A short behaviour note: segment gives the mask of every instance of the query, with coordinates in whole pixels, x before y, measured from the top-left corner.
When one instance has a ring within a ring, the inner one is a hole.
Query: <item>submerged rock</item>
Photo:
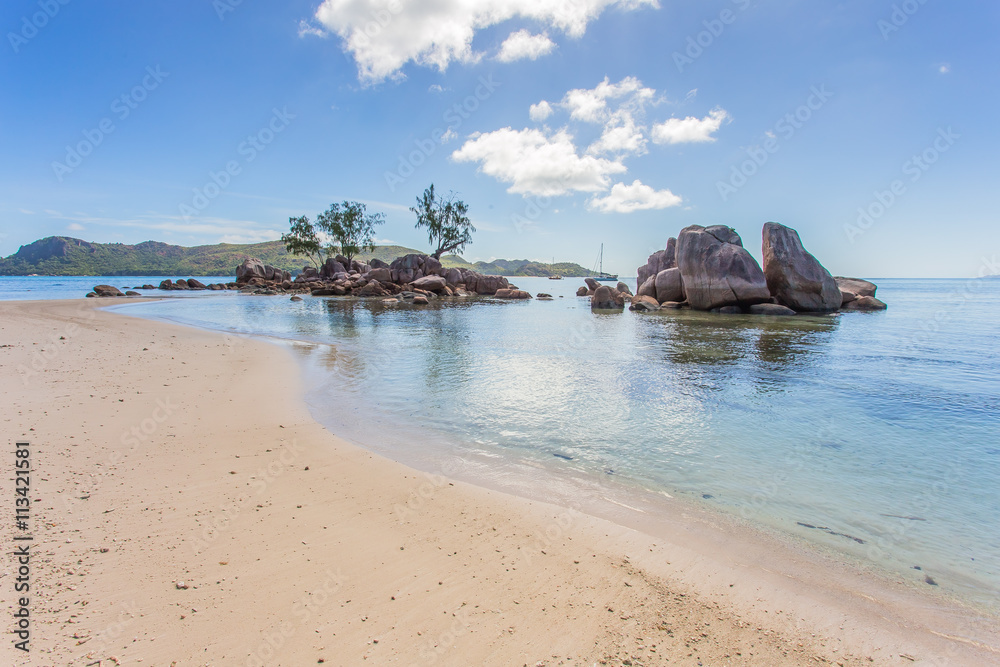
[[[117,297],[126,296],[117,288],[110,285],[97,285],[92,288],[92,292],[101,297]]]
[[[611,310],[624,308],[624,295],[616,290],[612,290],[610,287],[601,285],[594,292],[591,302],[591,306],[592,310],[602,309]]]
[[[796,315],[796,311],[781,304],[765,303],[760,304],[754,304],[749,307],[749,313],[756,315],[781,316],[792,316]]]
[[[873,283],[862,279],[837,276],[833,278],[841,292],[848,292],[852,293],[858,297],[865,296],[876,297],[877,286]]]

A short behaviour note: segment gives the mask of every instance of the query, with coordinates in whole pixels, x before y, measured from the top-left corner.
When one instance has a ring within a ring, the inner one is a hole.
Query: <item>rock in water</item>
[[[745,308],[756,303],[770,302],[771,297],[764,274],[757,262],[743,247],[738,235],[728,227],[716,226],[707,229],[698,225],[692,225],[681,231],[677,244],[677,261],[687,301],[693,309],[708,310],[731,305],[738,305]]]
[[[649,277],[654,277],[661,271],[676,267],[676,246],[677,240],[671,236],[668,240],[665,250],[655,252],[648,257],[646,265],[638,268],[637,273],[637,284],[642,285]]]
[[[887,304],[872,296],[859,296],[854,300],[849,302],[843,306],[843,310],[856,311],[882,311],[887,309]]]
[[[205,284],[193,278],[189,278],[187,281],[188,287],[193,290],[203,290],[207,289]]]
[[[582,286],[576,291],[576,296],[581,297],[587,296],[589,291],[587,287],[583,286]]]
[[[236,282],[242,284],[248,282],[255,277],[267,279],[267,273],[264,265],[262,261],[256,258],[246,258],[241,265],[236,268]]]
[[[622,294],[606,286],[601,285],[596,289],[592,298],[591,305],[592,310],[597,309],[620,309],[624,307],[624,298]]]
[[[661,309],[656,299],[650,296],[635,296],[632,300],[629,310],[643,312],[652,312]]]
[[[629,287],[624,283],[619,281],[617,284],[616,289],[619,292],[627,294],[631,296],[632,293]]]
[[[656,298],[656,289],[655,287],[656,275],[650,276],[640,283],[635,295],[636,296],[647,296]]]
[[[108,285],[97,285],[92,288],[92,291],[100,297],[116,297],[125,296],[118,288]]]
[[[792,316],[796,315],[796,311],[783,305],[770,303],[763,303],[759,304],[755,304],[749,307],[750,314],[776,316]]]
[[[833,277],[814,256],[805,250],[796,231],[779,223],[769,222],[763,226],[762,239],[763,270],[769,290],[779,303],[800,312],[829,312],[839,309],[843,300],[840,289]]]
[[[875,284],[865,280],[838,276],[833,278],[841,292],[848,292],[853,294],[857,297],[868,296],[875,297],[877,288]]]
[[[427,275],[411,282],[414,288],[435,292],[443,290],[446,286],[446,279],[436,275]]]
[[[654,282],[654,296],[658,303],[662,303],[668,301],[684,301],[684,293],[683,284],[679,268],[671,268],[660,272],[653,278]]]

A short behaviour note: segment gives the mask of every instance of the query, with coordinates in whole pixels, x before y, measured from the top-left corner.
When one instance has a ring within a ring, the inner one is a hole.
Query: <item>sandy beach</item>
[[[3,429],[10,453],[15,441],[28,440],[32,448],[32,635],[28,657],[7,644],[3,653],[19,665],[668,665],[1000,665],[1000,628],[972,611],[855,569],[833,557],[809,552],[683,506],[670,516],[615,523],[580,511],[513,496],[407,468],[335,437],[312,419],[302,399],[301,371],[288,349],[259,340],[233,337],[97,310],[105,301],[0,302]],[[10,556],[0,583],[7,614],[15,609]],[[13,507],[13,474],[4,475],[3,498]]]

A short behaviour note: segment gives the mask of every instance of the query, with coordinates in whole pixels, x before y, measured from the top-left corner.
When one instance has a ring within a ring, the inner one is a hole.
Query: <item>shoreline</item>
[[[2,343],[17,342],[1,359],[4,366],[31,356],[32,343],[74,349],[78,354],[57,354],[31,384],[20,387],[16,372],[4,387],[5,403],[20,410],[8,438],[37,438],[52,488],[38,487],[40,526],[45,520],[50,571],[39,571],[41,592],[72,607],[72,598],[89,599],[76,624],[37,612],[36,637],[61,659],[86,652],[88,642],[67,647],[78,628],[105,635],[107,651],[164,663],[220,660],[227,664],[297,664],[304,660],[351,665],[367,654],[379,664],[515,664],[577,664],[641,654],[641,664],[697,664],[696,657],[722,664],[807,664],[814,658],[850,664],[913,664],[907,655],[927,664],[990,664],[1000,653],[971,643],[997,634],[995,620],[963,623],[961,609],[877,584],[833,561],[811,563],[808,554],[777,554],[773,543],[686,508],[651,527],[621,525],[572,510],[417,471],[339,439],[314,421],[304,405],[301,371],[289,351],[251,338],[225,343],[225,334],[98,310],[108,304],[79,301],[3,302]],[[178,403],[177,413],[119,460],[123,428],[150,420],[149,403],[132,408],[135,390]],[[146,613],[113,621],[129,591],[123,583],[136,585]],[[200,552],[193,551],[191,533],[219,518],[240,530],[217,528]],[[122,402],[93,405],[85,390],[91,377]],[[56,536],[66,525],[82,525],[85,552]],[[66,503],[49,499],[90,484],[88,499]],[[56,449],[46,441],[85,440],[92,450]],[[264,661],[268,637],[283,637],[280,656]],[[236,640],[216,636],[239,618]],[[128,640],[109,636],[114,623],[125,624]],[[283,634],[281,617],[307,619]],[[266,611],[247,608],[264,595],[271,603]],[[128,583],[114,580],[122,569],[136,574]],[[225,398],[238,404],[234,415],[227,412]],[[192,587],[175,589],[179,576]],[[266,474],[273,463],[283,474]]]

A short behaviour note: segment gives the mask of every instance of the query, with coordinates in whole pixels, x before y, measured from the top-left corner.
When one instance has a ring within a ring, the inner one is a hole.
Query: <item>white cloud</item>
[[[630,186],[620,182],[613,186],[610,193],[603,197],[594,197],[588,203],[588,208],[605,213],[629,213],[640,210],[662,209],[679,205],[682,201],[681,197],[674,194],[669,190],[662,190],[658,191],[636,179]]]
[[[951,72],[951,67],[949,63],[941,63],[938,68],[938,72],[941,74],[947,74]]]
[[[561,195],[573,191],[596,192],[607,189],[611,174],[626,172],[626,167],[621,162],[590,156],[579,156],[571,135],[564,129],[550,136],[537,129],[525,129],[516,131],[509,127],[484,134],[476,133],[458,150],[451,155],[456,162],[478,162],[482,172],[510,185],[507,192],[545,196]]]
[[[553,109],[549,102],[544,100],[536,104],[531,105],[529,109],[529,115],[532,120],[536,122],[542,122],[548,118],[553,113]]]
[[[507,63],[525,59],[535,60],[541,56],[546,55],[552,51],[557,45],[546,34],[532,35],[526,28],[511,34],[502,44],[496,60]]]
[[[84,226],[77,223],[70,223],[66,229],[70,231],[83,231],[86,229]]]
[[[27,209],[21,208],[17,209],[23,214],[30,215],[34,215],[35,213],[36,212]]]
[[[560,105],[570,111],[571,119],[587,122],[596,123],[605,122],[611,114],[608,108],[608,100],[627,98],[621,106],[626,108],[640,110],[646,102],[652,101],[655,96],[655,89],[643,87],[640,80],[634,77],[626,77],[616,84],[611,84],[607,76],[605,79],[593,89],[576,89],[568,91]]]
[[[453,128],[449,127],[447,131],[441,136],[440,141],[442,145],[451,141],[456,138],[457,138],[458,134]]]
[[[580,37],[585,33],[587,25],[609,7],[631,10],[647,7],[658,8],[658,0],[502,0],[440,0],[420,2],[404,2],[400,0],[324,0],[314,16],[325,29],[341,37],[343,49],[355,58],[361,82],[374,83],[401,76],[401,69],[409,62],[445,70],[451,62],[474,62],[482,56],[473,51],[472,44],[476,32],[515,18],[533,21],[545,27],[561,31],[572,37]]]
[[[637,125],[630,113],[625,112],[620,112],[613,117],[605,127],[601,137],[587,149],[587,153],[597,155],[601,154],[622,155],[630,154],[639,155],[646,153],[646,147],[647,141],[643,133],[644,128]]]
[[[432,84],[428,89],[429,92],[437,93],[441,93],[445,92],[445,88],[439,84]]]
[[[325,37],[328,34],[320,27],[316,26],[305,20],[300,20],[298,27],[298,35],[301,39],[307,36]]]
[[[716,138],[711,135],[720,128],[723,122],[729,118],[728,114],[724,109],[716,108],[709,113],[705,118],[699,119],[693,116],[689,116],[683,119],[672,118],[663,123],[654,125],[652,129],[652,140],[659,144],[669,144],[711,142]]]

